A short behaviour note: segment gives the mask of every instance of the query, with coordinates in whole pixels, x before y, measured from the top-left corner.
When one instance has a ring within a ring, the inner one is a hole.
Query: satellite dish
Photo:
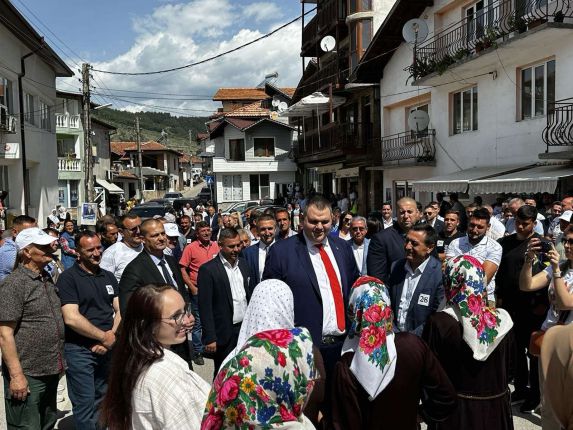
[[[276,98],[273,98],[272,102],[272,106],[274,107],[278,107],[280,103],[280,100]]]
[[[332,52],[334,49],[336,45],[336,41],[334,37],[330,35],[328,35],[321,39],[320,45],[321,49],[325,52]]]
[[[408,117],[408,124],[411,130],[414,131],[419,132],[424,130],[428,127],[430,119],[428,113],[422,110],[417,110],[410,113]]]
[[[278,105],[278,110],[279,112],[283,112],[287,110],[288,108],[288,104],[285,102],[280,102]]]
[[[407,21],[402,30],[402,34],[404,39],[407,43],[416,44],[422,43],[428,37],[429,31],[428,27],[424,19],[412,19]]]

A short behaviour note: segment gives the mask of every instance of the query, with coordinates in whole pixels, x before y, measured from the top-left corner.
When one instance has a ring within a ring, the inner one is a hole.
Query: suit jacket
[[[322,341],[323,309],[322,300],[318,283],[308,251],[303,232],[286,240],[280,241],[272,246],[268,254],[262,279],[279,279],[286,283],[292,289],[294,300],[295,325],[306,327],[311,333],[315,345],[321,345]],[[327,240],[332,249],[340,274],[345,309],[347,308],[350,291],[353,284],[359,275],[352,251],[348,243],[338,238],[329,236]],[[347,328],[349,323],[347,318]]]
[[[360,276],[363,276],[367,275],[367,258],[370,241],[370,239],[366,238],[364,240],[364,251],[362,264],[362,268],[360,271]],[[351,238],[350,240],[348,240],[349,245],[352,247],[353,243]]]
[[[249,288],[251,293],[261,280],[259,274],[259,245],[258,243],[248,247],[243,250],[241,255],[245,260],[249,268],[250,272],[250,281]]]
[[[217,257],[203,264],[199,269],[197,281],[199,308],[199,313],[201,318],[202,332],[202,339],[204,344],[209,344],[215,342],[219,345],[224,345],[228,343],[231,338],[233,331],[233,308],[231,288],[227,273],[218,255]],[[245,260],[240,257],[238,264],[243,277],[243,282],[248,301],[250,298],[251,292],[249,288],[250,276],[250,270]]]
[[[127,265],[123,272],[119,285],[119,303],[122,314],[124,313],[129,299],[132,293],[139,287],[152,283],[165,283],[165,280],[160,270],[155,264],[148,253],[144,250],[133,260]],[[173,275],[173,278],[177,285],[177,289],[181,294],[186,303],[190,302],[190,298],[188,290],[182,277],[179,265],[174,258],[168,255],[164,255],[165,260],[169,266]]]
[[[411,300],[406,316],[406,331],[411,332],[419,336],[421,336],[427,318],[437,310],[441,303],[444,297],[443,278],[440,261],[431,255],[427,264],[419,280]],[[394,315],[394,327],[397,332],[397,324],[398,312],[400,301],[404,287],[405,279],[408,273],[405,268],[406,258],[396,261],[393,266],[389,277],[388,286],[391,301],[391,305]]]
[[[439,234],[444,230],[445,226],[444,222],[438,219],[436,219],[433,227],[435,230],[437,234]]]
[[[218,234],[219,230],[219,224],[218,222],[219,218],[219,214],[217,213],[216,212],[212,218],[209,214],[204,220],[208,223],[212,230],[211,240],[216,242]]]
[[[397,222],[390,227],[382,230],[371,238],[367,258],[367,272],[369,276],[375,277],[386,283],[390,274],[392,263],[406,257],[404,248],[405,240],[405,234]]]

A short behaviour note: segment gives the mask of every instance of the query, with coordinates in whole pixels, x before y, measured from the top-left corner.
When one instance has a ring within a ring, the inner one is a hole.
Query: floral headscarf
[[[271,279],[260,282],[255,288],[247,308],[241,327],[236,348],[226,357],[222,364],[222,367],[237,354],[242,348],[249,338],[257,333],[273,329],[289,329],[294,328],[294,301],[292,292],[289,286],[282,281],[275,279]]]
[[[394,341],[394,336],[392,328],[393,315],[388,294],[386,288],[382,282],[376,278],[363,276],[356,281],[352,289],[349,302],[349,317],[352,324],[342,349],[342,354],[349,352],[354,352],[354,357],[351,364],[350,369],[369,396],[372,401],[382,392],[394,377],[397,356]]]
[[[447,305],[444,311],[462,323],[464,340],[472,350],[474,359],[481,361],[486,360],[514,324],[505,310],[487,306],[485,274],[482,264],[474,257],[467,255],[461,255],[446,261],[444,275],[444,286]]]
[[[204,413],[201,430],[227,429],[260,429],[283,428],[313,429],[312,423],[303,415],[303,409],[314,385],[317,374],[315,366],[310,333],[304,328],[271,330],[258,333],[250,338],[238,354],[222,367],[215,379]]]

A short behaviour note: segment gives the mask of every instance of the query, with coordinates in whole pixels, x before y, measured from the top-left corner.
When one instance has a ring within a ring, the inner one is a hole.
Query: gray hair
[[[520,207],[521,206],[525,205],[525,203],[523,199],[519,198],[511,198],[513,199],[509,200],[508,205],[511,206],[517,203]]]
[[[367,229],[368,224],[366,218],[362,216],[354,216],[352,219],[351,224],[355,222],[363,222]]]

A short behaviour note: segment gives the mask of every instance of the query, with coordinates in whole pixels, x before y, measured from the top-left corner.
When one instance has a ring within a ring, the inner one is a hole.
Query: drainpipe
[[[26,141],[25,134],[24,106],[22,80],[26,73],[25,64],[25,60],[44,47],[44,39],[42,38],[39,47],[25,55],[21,57],[21,70],[18,76],[18,88],[19,110],[20,125],[21,145],[21,153],[24,195],[24,214],[28,216],[28,210],[30,202],[29,187],[29,177],[27,173],[27,169],[25,141]]]

